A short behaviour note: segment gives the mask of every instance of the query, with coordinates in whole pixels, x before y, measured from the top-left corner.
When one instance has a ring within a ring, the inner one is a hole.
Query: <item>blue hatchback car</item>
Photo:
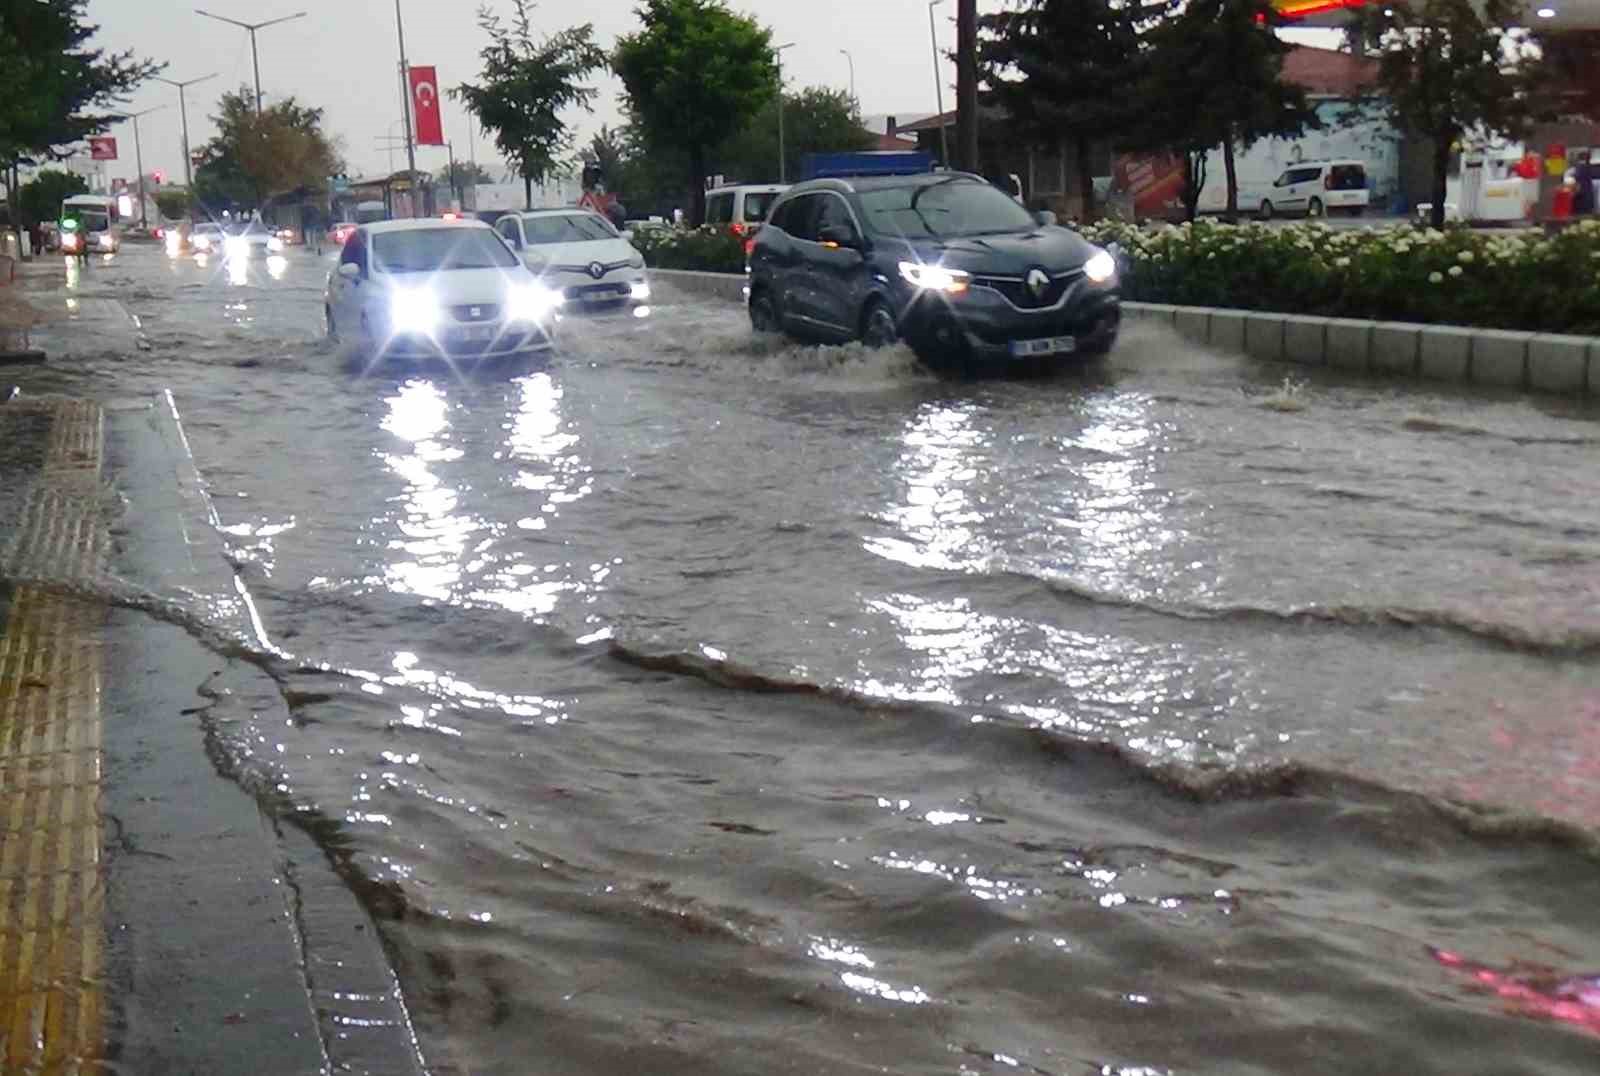
[[[813,180],[792,187],[775,205],[749,252],[749,312],[754,329],[822,341],[860,340],[873,347],[904,340],[928,365],[973,368],[1037,367],[1105,353],[1114,345],[1121,320],[1115,257],[1068,229],[1045,223],[978,175],[945,172],[883,177]]]

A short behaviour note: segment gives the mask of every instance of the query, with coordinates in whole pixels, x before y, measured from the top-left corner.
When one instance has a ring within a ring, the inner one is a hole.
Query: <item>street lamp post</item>
[[[264,22],[252,24],[210,13],[200,9],[195,9],[198,14],[245,29],[250,35],[254,73],[254,80],[257,115],[261,113],[261,101],[262,95],[259,68],[259,60],[256,41],[256,32],[260,29],[281,23],[301,18],[308,14],[304,11]]]
[[[774,51],[777,66],[778,88],[777,106],[778,110],[779,174],[779,183],[786,183],[786,159],[784,129],[784,110],[782,64],[781,52],[793,46],[794,42],[789,42],[776,47]]]
[[[395,0],[396,19],[400,59],[400,68],[405,125],[408,168],[408,188],[410,196],[411,215],[414,219],[417,215],[418,204],[416,176],[415,149],[411,110],[411,95],[404,41],[401,0]]]
[[[850,95],[852,104],[856,104],[859,110],[855,89],[855,75],[853,61],[853,57],[848,49],[839,49],[840,53],[845,56],[849,65],[850,81]]]
[[[186,108],[184,90],[189,86],[216,77],[216,72],[205,76],[183,81],[179,81],[156,76],[157,80],[176,87],[179,91],[180,109],[182,120],[182,140],[185,169],[185,178],[192,197],[193,189],[193,178],[189,139],[187,128]]]
[[[138,171],[137,187],[140,206],[141,229],[148,232],[148,217],[146,204],[144,174],[142,163],[142,151],[138,121],[140,117],[162,109],[167,106],[157,106],[131,114],[125,114],[124,118],[132,121],[134,130],[136,157],[136,167]]]
[[[944,112],[942,102],[942,77],[940,73],[937,37],[933,10],[945,0],[930,0],[928,5],[931,42],[933,53],[936,95],[937,118],[940,140],[942,163],[948,168],[950,163],[947,132],[943,117]]]

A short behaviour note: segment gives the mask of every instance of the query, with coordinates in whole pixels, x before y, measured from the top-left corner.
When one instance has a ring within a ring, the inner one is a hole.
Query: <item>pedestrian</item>
[[[1572,203],[1573,215],[1577,218],[1594,214],[1596,207],[1595,188],[1596,170],[1592,160],[1592,150],[1583,150],[1578,152],[1574,176],[1576,187]]]
[[[316,206],[312,205],[306,207],[302,216],[302,229],[305,245],[316,256],[322,256],[323,227],[321,223],[320,212]]]

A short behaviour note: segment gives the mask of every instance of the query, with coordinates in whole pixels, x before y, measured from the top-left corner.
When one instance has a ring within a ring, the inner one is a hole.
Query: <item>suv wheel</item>
[[[749,307],[749,314],[753,331],[757,333],[776,333],[780,331],[780,325],[775,303],[769,290],[763,289],[752,295]]]
[[[1312,197],[1309,202],[1307,209],[1307,216],[1313,218],[1320,218],[1325,215],[1323,203],[1320,199]]]
[[[1263,200],[1259,210],[1259,216],[1261,220],[1271,220],[1274,213],[1274,209],[1270,200]]]
[[[890,346],[897,342],[899,335],[894,317],[888,306],[880,299],[870,299],[863,313],[860,336],[863,343],[869,348],[880,348]]]

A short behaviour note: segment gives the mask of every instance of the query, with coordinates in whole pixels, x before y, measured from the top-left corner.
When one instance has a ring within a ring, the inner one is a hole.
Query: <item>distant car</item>
[[[358,227],[344,245],[337,266],[328,276],[324,298],[328,335],[347,340],[374,359],[425,359],[472,360],[551,350],[562,298],[525,268],[489,226],[478,221],[421,219],[379,222]]]
[[[752,237],[766,219],[777,199],[789,188],[785,185],[768,184],[764,185],[737,185],[714,188],[706,194],[706,224],[727,228],[732,234],[745,238]]]
[[[221,252],[227,232],[220,223],[209,221],[203,221],[194,225],[189,235],[189,246],[195,253],[210,253]]]
[[[588,305],[642,303],[650,298],[644,258],[636,248],[603,217],[584,209],[568,208],[529,211],[505,215],[493,228],[543,283],[560,292],[566,301]]]
[[[1258,215],[1265,220],[1284,213],[1315,218],[1341,212],[1359,216],[1367,209],[1370,199],[1364,162],[1357,160],[1305,161],[1291,166],[1279,175],[1258,206]]]
[[[244,259],[281,253],[285,248],[285,241],[269,226],[257,219],[241,223],[229,232],[223,242],[223,254],[230,259]]]
[[[342,247],[359,226],[356,222],[338,222],[331,226],[327,234],[328,242],[337,247]]]
[[[781,198],[755,241],[750,254],[749,313],[754,330],[828,341],[861,340],[870,346],[884,346],[903,338],[928,365],[992,369],[1025,368],[1108,352],[1119,332],[1120,312],[1116,259],[1071,230],[1048,225],[979,176],[947,172],[906,176],[815,180],[796,185]]]

